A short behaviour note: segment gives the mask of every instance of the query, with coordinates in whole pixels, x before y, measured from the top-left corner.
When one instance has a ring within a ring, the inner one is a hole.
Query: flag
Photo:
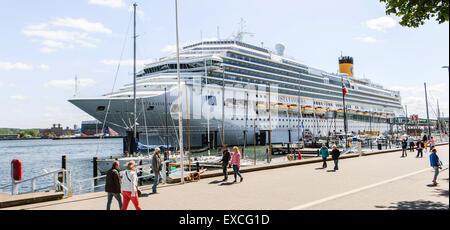
[[[344,98],[345,96],[348,92],[348,91],[346,87],[344,81],[342,81],[342,86],[343,94]]]

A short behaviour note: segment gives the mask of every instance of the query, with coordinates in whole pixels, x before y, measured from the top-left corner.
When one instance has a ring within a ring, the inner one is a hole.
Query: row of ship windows
[[[226,60],[225,63],[236,65],[244,67],[249,67],[263,71],[279,74],[282,74],[293,77],[298,77],[298,75],[286,72],[272,70],[242,63],[238,63],[233,61],[229,61],[232,63],[228,63]],[[252,58],[243,57],[239,55],[231,54],[227,55],[229,56],[238,59],[256,63],[261,64],[268,65],[279,68],[284,69],[289,69],[287,70],[298,72],[298,70],[293,68],[286,68],[285,66],[270,64],[266,62],[262,62]],[[360,87],[359,86],[360,90],[378,94],[382,94],[387,96],[391,96],[391,94],[385,92],[367,88],[365,87]],[[342,82],[342,81],[334,77],[332,77],[328,76],[329,81],[328,82],[333,85],[340,86],[341,86]],[[323,83],[325,82],[314,78],[310,78],[307,80],[311,80],[317,82]],[[354,88],[350,86],[348,82],[345,82],[346,86],[346,87],[350,88]],[[302,73],[307,74],[309,73],[306,71],[301,71]],[[289,80],[285,80],[291,82],[293,82]]]
[[[240,77],[233,77],[227,76],[223,77],[223,75],[213,74],[209,75],[217,78],[224,78],[228,80],[238,81],[259,84],[267,84],[267,83],[261,80],[253,80],[247,79]],[[311,86],[313,87],[322,88],[327,91],[325,91],[315,90],[302,87],[300,87],[300,91],[304,91],[309,92],[322,94],[324,93],[335,96],[341,96],[341,92],[329,92],[330,90],[323,87],[317,86]],[[379,104],[380,102],[382,106],[385,106],[387,102],[388,103],[396,103],[394,102],[389,102],[381,101],[377,99],[373,99],[371,100],[379,103],[377,104],[377,103],[366,102],[374,105],[381,105]],[[279,86],[281,86],[285,88],[289,88],[294,90],[298,90],[298,86],[297,88],[290,85],[283,84],[279,84]],[[285,93],[289,95],[293,95],[295,94],[290,91],[279,89],[280,94],[281,93]],[[314,96],[319,99],[323,99],[327,100],[334,99],[326,96]],[[242,74],[252,75],[254,74],[244,73],[238,71],[228,70],[227,68],[227,71]],[[210,83],[215,83],[219,85],[223,83],[220,81],[209,80]],[[364,99],[358,96],[354,95],[351,95],[351,97],[357,97],[353,100],[362,99]],[[267,78],[275,80],[279,80],[269,77],[265,77]],[[305,84],[303,85],[308,85],[309,87],[309,84]],[[255,76],[258,77],[262,77],[260,76]]]

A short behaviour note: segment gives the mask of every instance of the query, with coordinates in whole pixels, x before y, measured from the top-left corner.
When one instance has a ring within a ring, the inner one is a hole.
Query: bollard
[[[94,179],[96,177],[98,177],[98,159],[99,158],[95,157],[93,159],[93,175]]]
[[[140,168],[139,170],[138,177],[141,177],[143,174],[143,168]],[[139,178],[138,180],[139,186],[142,186],[143,184],[142,178]],[[142,160],[140,161],[139,162],[139,166],[142,166],[143,162],[142,164]]]
[[[287,144],[288,154],[291,154],[290,147],[290,143]]]
[[[63,169],[67,169],[66,166],[66,157],[64,154],[62,157],[62,167]]]

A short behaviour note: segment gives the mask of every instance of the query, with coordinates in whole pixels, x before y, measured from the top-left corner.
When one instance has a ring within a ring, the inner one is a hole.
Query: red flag
[[[346,87],[344,81],[342,81],[342,86],[343,94],[344,98],[345,96],[348,92],[348,91]]]

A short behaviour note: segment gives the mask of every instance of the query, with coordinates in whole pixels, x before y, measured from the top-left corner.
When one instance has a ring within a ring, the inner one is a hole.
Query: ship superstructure
[[[392,129],[393,118],[401,115],[402,109],[400,92],[385,89],[369,80],[356,78],[353,73],[353,57],[339,57],[340,73],[330,73],[310,66],[283,55],[284,47],[277,45],[277,52],[235,40],[221,40],[200,42],[184,47],[180,54],[182,89],[182,105],[184,142],[186,147],[188,139],[187,120],[189,119],[190,145],[197,147],[203,147],[208,145],[207,124],[210,125],[209,142],[215,146],[221,146],[223,130],[225,143],[231,145],[240,145],[246,142],[253,143],[255,133],[260,145],[268,141],[268,131],[271,130],[271,143],[285,143],[299,141],[307,131],[316,136],[325,136],[344,131],[344,113],[342,99],[342,81],[349,91],[345,97],[349,133],[357,134],[374,133],[385,133]],[[177,64],[176,55],[169,55],[145,66],[137,75],[136,87],[138,132],[140,141],[147,144],[177,146],[178,110]],[[110,127],[123,135],[134,125],[133,84],[126,84],[118,91],[99,98],[69,100],[75,105],[100,121],[105,120]]]

